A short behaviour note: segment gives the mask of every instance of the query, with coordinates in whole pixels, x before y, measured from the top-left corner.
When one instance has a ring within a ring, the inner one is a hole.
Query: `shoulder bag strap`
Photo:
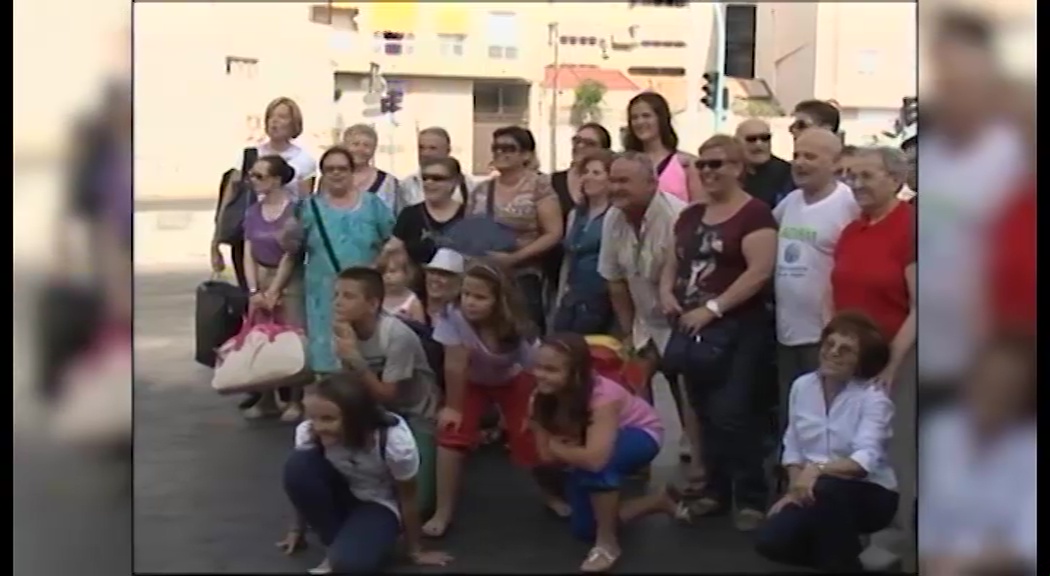
[[[342,269],[331,242],[323,221],[321,214],[314,197],[309,197],[308,201],[315,220],[317,229],[322,241],[325,250],[337,275]]]
[[[673,159],[677,157],[678,152],[674,152],[668,156],[661,161],[656,167],[655,171],[658,178],[666,169],[667,169]]]
[[[375,194],[381,188],[385,181],[387,176],[386,172],[382,170],[377,170],[377,174],[375,179],[372,184],[368,189],[367,192]]]
[[[495,218],[495,183],[494,179],[490,179],[487,183],[485,214],[490,218]]]

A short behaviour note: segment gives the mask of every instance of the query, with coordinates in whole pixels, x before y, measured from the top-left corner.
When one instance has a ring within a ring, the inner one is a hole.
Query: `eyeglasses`
[[[519,147],[513,144],[502,144],[494,143],[491,147],[491,152],[494,154],[514,154],[520,151]]]
[[[755,143],[760,142],[767,143],[771,141],[772,137],[771,133],[764,133],[762,134],[748,135],[743,138],[747,143]]]
[[[578,136],[574,136],[571,140],[572,147],[589,148],[594,147],[598,147],[599,143],[594,140]]]
[[[249,173],[249,177],[254,180],[260,180],[264,179],[268,177],[268,175],[253,171]]]
[[[350,166],[346,165],[330,165],[322,167],[322,172],[330,174],[339,173],[345,173],[351,170]]]
[[[423,182],[446,182],[452,179],[452,177],[444,175],[436,174],[422,174],[420,177]]]
[[[718,170],[722,168],[727,162],[727,160],[717,159],[715,160],[697,160],[694,165],[698,171],[702,171],[706,169],[714,170]]]

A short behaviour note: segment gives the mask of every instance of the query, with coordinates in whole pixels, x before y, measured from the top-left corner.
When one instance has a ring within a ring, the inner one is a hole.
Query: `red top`
[[[1034,176],[1030,176],[1004,206],[1002,211],[993,223],[990,240],[989,286],[990,310],[994,327],[1002,329],[1022,329],[1034,334],[1036,329],[1036,189]]]
[[[873,223],[864,215],[844,227],[835,249],[831,283],[834,311],[850,309],[862,311],[870,316],[882,330],[886,338],[893,339],[910,312],[910,298],[905,278],[905,268],[916,261],[915,230],[915,207],[901,201],[892,211],[879,221]]]

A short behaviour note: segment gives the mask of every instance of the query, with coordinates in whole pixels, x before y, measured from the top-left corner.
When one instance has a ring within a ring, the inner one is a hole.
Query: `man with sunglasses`
[[[820,100],[805,100],[796,105],[793,112],[794,120],[788,130],[797,141],[800,134],[810,128],[823,128],[835,134],[839,133],[841,118],[838,108],[826,101]]]
[[[736,130],[736,137],[744,144],[746,167],[743,183],[744,190],[754,197],[764,202],[772,209],[785,196],[795,188],[791,173],[791,163],[773,155],[771,150],[772,132],[768,123],[760,119],[748,119],[741,123]]]

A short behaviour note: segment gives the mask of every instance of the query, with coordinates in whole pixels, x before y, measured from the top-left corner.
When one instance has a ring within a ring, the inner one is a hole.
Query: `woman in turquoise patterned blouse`
[[[322,373],[338,371],[340,365],[335,353],[332,340],[334,282],[338,272],[344,268],[372,264],[391,235],[394,222],[393,213],[377,195],[355,189],[352,176],[354,165],[350,152],[341,147],[334,147],[325,152],[320,161],[321,183],[319,194],[305,200],[300,208],[302,245],[305,256],[304,282],[308,363],[313,371]]]

